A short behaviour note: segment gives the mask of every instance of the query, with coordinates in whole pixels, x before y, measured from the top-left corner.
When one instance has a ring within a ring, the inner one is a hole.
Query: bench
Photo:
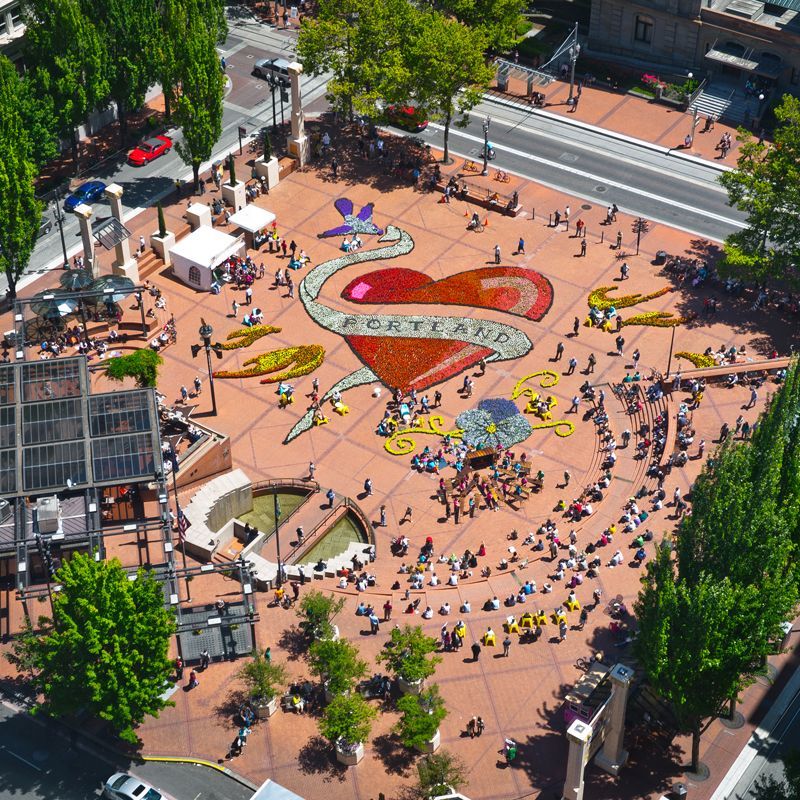
[[[454,195],[455,199],[469,202],[487,210],[494,211],[510,217],[516,217],[522,210],[522,205],[518,204],[510,209],[507,204],[500,202],[492,203],[488,200],[494,192],[487,188],[485,197],[477,196],[474,191],[470,191],[465,195],[460,192]],[[447,184],[441,181],[436,183],[436,190],[443,194]]]
[[[747,361],[713,367],[697,368],[680,372],[682,381],[705,378],[708,383],[716,379],[724,379],[733,374],[743,375],[754,372],[779,370],[788,368],[791,362],[789,357],[773,359],[767,359],[756,361]],[[673,378],[663,378],[662,387],[665,393],[673,391]]]

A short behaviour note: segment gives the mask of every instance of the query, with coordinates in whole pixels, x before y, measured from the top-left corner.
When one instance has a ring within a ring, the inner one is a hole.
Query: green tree
[[[288,679],[288,673],[284,665],[269,661],[256,649],[252,655],[252,659],[239,669],[236,675],[246,686],[255,700],[269,702],[279,693],[286,684]]]
[[[486,43],[485,34],[479,30],[474,30],[440,13],[427,11],[417,15],[415,28],[410,32],[405,46],[407,63],[413,67],[408,94],[413,97],[418,106],[433,116],[441,116],[444,126],[444,162],[449,163],[449,132],[454,119],[459,125],[466,121],[464,115],[480,101],[482,93],[494,75],[494,70],[485,63],[483,53]]]
[[[388,669],[398,677],[409,683],[421,681],[435,674],[436,665],[442,660],[440,656],[432,655],[437,647],[437,639],[426,635],[420,626],[405,625],[401,628],[393,628],[383,651],[378,655],[377,660],[386,664]]]
[[[136,744],[134,728],[149,715],[157,716],[162,709],[172,703],[162,698],[173,666],[168,656],[169,640],[176,630],[173,614],[165,608],[162,586],[152,575],[141,567],[134,581],[129,580],[119,561],[95,561],[93,554],[74,553],[56,572],[55,579],[62,589],[53,595],[53,618],[45,621],[44,629],[35,633],[31,630],[13,646],[13,657],[26,659],[35,673],[34,685],[45,697],[44,709],[58,717],[86,711],[108,722],[123,740]]]
[[[356,693],[349,695],[339,695],[325,708],[319,723],[320,731],[324,737],[334,744],[341,743],[346,746],[350,746],[365,742],[368,738],[371,730],[373,721],[377,716],[377,710],[368,704],[360,694]]]
[[[156,387],[159,366],[163,364],[163,358],[157,353],[148,347],[137,350],[127,355],[108,358],[105,363],[105,375],[112,380],[121,381],[128,377],[134,378],[138,387]]]
[[[203,16],[195,12],[202,0],[186,0],[188,15],[186,22],[186,37],[179,50],[176,65],[176,84],[179,88],[176,100],[175,120],[182,128],[183,138],[176,143],[176,149],[183,161],[193,169],[195,192],[199,191],[199,169],[202,162],[209,159],[215,144],[221,135],[222,125],[224,86],[224,77],[215,48],[216,29],[209,30]]]
[[[316,590],[310,590],[303,595],[298,608],[297,613],[303,620],[300,625],[308,636],[313,639],[333,639],[334,631],[333,619],[342,610],[345,602],[344,598],[335,598],[332,594],[328,595]]]
[[[770,775],[760,777],[756,782],[752,790],[752,797],[756,800],[800,800],[800,753],[794,749],[783,758],[785,779],[778,781]]]
[[[467,783],[467,768],[465,763],[458,757],[449,751],[443,749],[437,753],[425,756],[417,764],[418,777],[419,781],[416,790],[417,796],[422,800],[448,793],[452,790],[457,791]]]
[[[356,646],[345,640],[334,640],[328,639],[314,642],[309,649],[309,665],[312,674],[323,679],[329,692],[334,695],[344,694],[352,690],[356,681],[362,678],[367,674],[368,668],[367,662],[359,658],[359,650]]]
[[[517,27],[522,18],[522,13],[526,6],[526,0],[434,0],[434,7],[446,14],[450,14],[466,25],[482,33],[488,49],[496,53],[507,52],[517,41]]]
[[[129,112],[139,109],[143,104],[147,90],[158,78],[159,56],[158,51],[159,23],[155,3],[141,2],[137,0],[105,0],[101,4],[91,0],[80,0],[84,15],[95,22],[101,40],[106,50],[105,71],[108,81],[110,99],[116,103],[119,122],[120,140],[123,147],[127,144]],[[186,42],[187,46],[191,44],[191,32],[187,30]]]
[[[55,124],[56,115],[54,98],[48,93],[43,91],[35,80],[33,73],[29,71],[21,78],[22,84],[20,95],[20,113],[31,144],[30,157],[38,173],[47,164],[59,155],[59,133]]]
[[[110,88],[106,75],[108,57],[105,40],[96,27],[93,13],[84,13],[80,0],[24,0],[23,15],[26,23],[25,48],[28,76],[33,92],[40,98],[52,98],[52,118],[57,133],[72,142],[73,158],[77,170],[79,151],[78,127],[86,121],[90,112],[107,104]]]
[[[736,139],[740,144],[736,169],[720,175],[719,180],[728,193],[730,205],[747,213],[746,227],[729,236],[725,243],[725,256],[721,267],[728,273],[755,280],[770,278],[798,283],[800,276],[796,266],[800,258],[800,99],[786,94],[774,113],[778,123],[774,135],[774,146],[759,142],[745,129],[740,129]]]
[[[35,197],[35,168],[32,161],[33,147],[22,116],[24,88],[16,69],[7,58],[0,56],[0,168],[0,271],[6,274],[10,299],[16,298],[16,284],[27,268],[38,232],[41,206]]]
[[[447,715],[447,711],[437,685],[433,685],[418,695],[409,694],[400,698],[397,703],[397,708],[402,714],[401,718],[395,727],[395,731],[399,736],[405,747],[422,750],[435,735],[441,723]]]

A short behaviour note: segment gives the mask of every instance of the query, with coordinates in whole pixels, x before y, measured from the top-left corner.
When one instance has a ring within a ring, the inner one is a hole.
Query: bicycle
[[[470,160],[466,160],[463,166],[462,170],[466,172],[480,172],[483,167]]]
[[[485,228],[484,224],[480,222],[474,223],[470,222],[467,227],[468,229],[478,233],[483,232]]]
[[[495,176],[495,180],[500,181],[498,182],[506,183],[510,182],[510,175],[506,171],[502,170],[498,170]]]

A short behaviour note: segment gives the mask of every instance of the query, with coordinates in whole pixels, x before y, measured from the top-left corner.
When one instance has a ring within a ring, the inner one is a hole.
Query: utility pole
[[[483,176],[488,176],[488,161],[489,141],[488,137],[491,121],[487,115],[483,123],[484,142],[483,157],[483,168],[481,174]]]
[[[573,43],[570,49],[570,59],[571,63],[570,78],[569,95],[567,103],[571,105],[573,101],[574,94],[575,72],[576,63],[580,53],[580,46],[578,43],[578,22],[576,22],[574,27],[573,38]]]

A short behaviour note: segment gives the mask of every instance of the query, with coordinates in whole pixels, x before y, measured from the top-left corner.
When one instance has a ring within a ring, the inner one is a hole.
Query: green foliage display
[[[123,381],[127,376],[135,379],[138,387],[156,387],[158,372],[158,368],[163,362],[163,358],[150,348],[141,348],[128,355],[115,357],[107,359],[105,363],[105,375],[112,380]]]
[[[169,640],[176,630],[173,615],[165,606],[161,584],[144,569],[138,571],[136,580],[130,581],[118,560],[96,562],[92,554],[74,553],[58,570],[55,577],[62,590],[53,594],[53,619],[40,619],[41,630],[35,632],[30,628],[13,646],[12,663],[26,666],[33,675],[34,686],[45,698],[44,708],[53,715],[62,716],[85,711],[109,723],[123,740],[135,744],[137,739],[134,729],[147,715],[157,716],[161,710],[172,703],[162,698],[172,671],[172,663],[168,656]]]
[[[394,628],[384,649],[378,656],[378,661],[385,663],[388,669],[398,677],[410,683],[423,680],[435,674],[436,665],[442,660],[440,656],[431,655],[437,650],[437,639],[426,635],[420,626],[405,625],[401,628]]]
[[[302,619],[301,626],[309,637],[313,639],[331,639],[334,634],[333,618],[342,610],[345,602],[344,598],[336,598],[332,595],[326,595],[316,590],[311,590],[302,596],[297,613]]]
[[[229,186],[235,187],[236,183],[235,162],[233,153],[231,153],[228,158],[229,178]]]
[[[16,296],[16,283],[26,270],[38,234],[41,206],[34,194],[35,167],[33,161],[33,147],[21,114],[24,94],[23,84],[14,66],[7,58],[0,56],[0,173],[0,271],[6,274],[11,300]]]
[[[224,77],[215,48],[216,29],[208,27],[202,16],[195,9],[204,0],[185,0],[188,13],[186,24],[185,39],[181,44],[175,66],[175,85],[180,87],[176,100],[175,120],[182,127],[183,139],[175,145],[180,158],[193,169],[195,192],[199,191],[199,169],[202,162],[210,158],[214,145],[221,136],[224,87]]]
[[[433,685],[418,695],[409,694],[400,698],[397,703],[397,707],[402,715],[394,730],[399,736],[404,746],[421,750],[435,735],[441,723],[447,715],[447,711],[437,685]]]
[[[356,693],[349,695],[339,695],[328,705],[323,713],[319,723],[320,733],[333,744],[341,743],[346,746],[351,746],[364,742],[368,739],[374,720],[377,716],[377,710],[368,704],[360,694]]]
[[[265,162],[270,160],[273,155],[271,141],[269,134],[269,131],[265,129],[263,133],[263,157]]]
[[[159,235],[162,238],[166,237],[167,231],[163,208],[161,202],[158,202],[157,205],[158,227]]]
[[[443,749],[436,753],[428,755],[421,759],[417,764],[418,777],[419,781],[416,790],[417,796],[422,800],[447,793],[451,790],[457,791],[467,783],[467,767],[463,761],[448,750]]]
[[[344,640],[335,640],[328,639],[314,642],[309,649],[309,664],[312,674],[325,680],[329,692],[334,695],[344,694],[352,690],[356,681],[362,678],[367,674],[368,666],[367,662],[359,658],[359,651],[356,646]]]
[[[254,699],[266,701],[270,701],[281,691],[288,681],[288,674],[285,665],[266,660],[259,651],[253,651],[252,660],[243,665],[235,676],[244,683]]]
[[[747,214],[746,227],[729,236],[725,244],[725,257],[721,266],[729,274],[759,281],[769,278],[789,281],[796,285],[800,282],[797,266],[800,261],[800,99],[786,94],[774,113],[778,123],[774,136],[774,146],[759,142],[744,128],[740,129],[736,139],[740,143],[736,168],[720,175],[719,181],[727,191],[731,205]]]
[[[516,43],[518,36],[524,34],[532,26],[521,16],[526,6],[525,0],[434,0],[433,6],[447,15],[452,15],[467,26],[480,32],[489,50],[494,53],[502,53],[507,51]]]

